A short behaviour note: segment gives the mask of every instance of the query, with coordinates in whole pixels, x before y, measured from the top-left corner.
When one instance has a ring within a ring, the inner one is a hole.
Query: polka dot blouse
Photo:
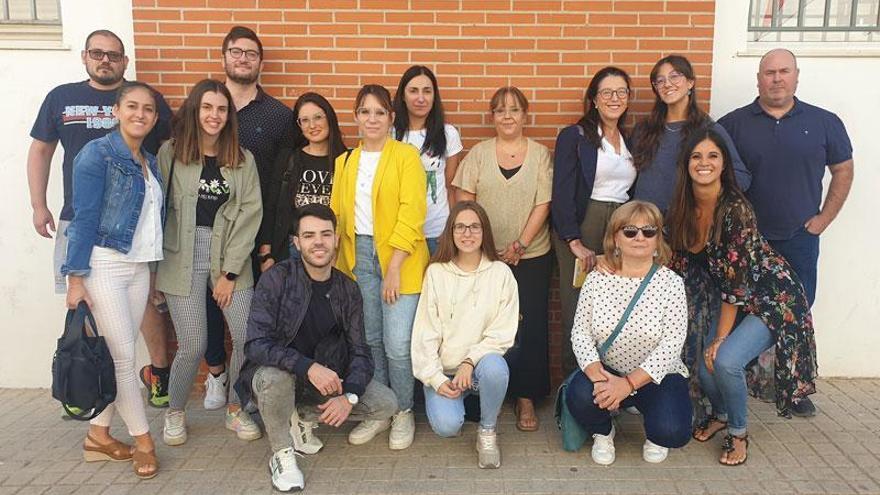
[[[688,377],[687,369],[680,358],[687,331],[687,305],[683,279],[666,267],[660,267],[656,272],[631,313],[626,324],[605,355],[604,364],[617,371],[628,374],[637,368],[644,370],[658,385],[667,374],[676,373]],[[581,291],[571,336],[573,349],[581,369],[594,362],[599,361],[598,349],[612,333],[641,282],[642,278],[630,278],[617,275],[607,275],[595,271],[589,274]]]

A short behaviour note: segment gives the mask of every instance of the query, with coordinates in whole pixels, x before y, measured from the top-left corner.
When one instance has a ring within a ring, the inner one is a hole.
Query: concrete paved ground
[[[880,380],[822,380],[814,400],[819,409],[818,416],[809,420],[779,418],[770,404],[750,402],[750,456],[746,465],[734,468],[718,465],[720,435],[707,444],[692,442],[683,449],[673,450],[663,465],[648,465],[640,459],[644,433],[638,416],[622,415],[618,422],[617,461],[612,467],[599,467],[589,460],[589,444],[578,453],[562,452],[549,401],[540,408],[541,431],[529,434],[516,431],[511,407],[504,407],[499,439],[503,455],[501,470],[478,470],[474,448],[475,425],[467,422],[462,437],[442,440],[431,432],[422,413],[417,416],[417,436],[411,449],[394,453],[387,448],[387,433],[366,446],[352,447],[345,440],[350,424],[337,431],[324,427],[316,430],[327,446],[319,455],[299,459],[306,476],[307,494],[414,493],[471,494],[494,493],[684,494],[761,493],[869,493],[880,494]],[[207,494],[272,493],[268,472],[269,447],[265,439],[245,444],[224,428],[222,411],[204,411],[199,400],[191,400],[189,440],[185,446],[170,448],[161,443],[162,413],[152,408],[148,412],[162,467],[154,480],[137,481],[129,463],[83,463],[80,448],[86,428],[81,422],[60,420],[59,407],[47,390],[20,390],[0,389],[0,495],[49,493],[104,494]],[[126,441],[128,435],[117,425],[113,434]]]

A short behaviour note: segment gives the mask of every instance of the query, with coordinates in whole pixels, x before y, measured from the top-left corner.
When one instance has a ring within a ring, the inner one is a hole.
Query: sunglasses
[[[645,238],[652,238],[656,236],[658,232],[657,226],[649,225],[639,227],[632,225],[627,225],[623,227],[622,226],[621,230],[624,236],[631,239],[636,237],[640,230]]]
[[[124,54],[120,52],[112,51],[106,51],[99,49],[91,49],[86,51],[91,59],[97,61],[101,61],[106,56],[110,62],[115,63],[121,62],[124,58]]]

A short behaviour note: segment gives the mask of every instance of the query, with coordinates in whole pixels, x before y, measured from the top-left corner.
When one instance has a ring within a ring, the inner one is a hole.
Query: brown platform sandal
[[[83,442],[83,457],[86,462],[106,461],[119,462],[132,460],[133,454],[133,447],[115,439],[111,442],[107,444],[101,444],[90,435],[87,435],[87,439],[94,445],[89,445]]]
[[[154,451],[146,452],[135,450],[132,457],[133,465],[133,469],[136,476],[141,479],[150,479],[158,475],[159,463]],[[146,466],[154,466],[150,471],[141,471],[141,468]]]
[[[729,456],[735,450],[734,441],[738,440],[745,443],[745,454],[743,458],[736,462],[725,462],[719,458],[719,463],[726,466],[736,466],[744,464],[748,458],[748,453],[749,441],[748,434],[746,434],[739,436],[727,434],[724,439],[722,450],[724,452]]]
[[[521,431],[526,432],[533,432],[539,430],[539,423],[538,418],[534,411],[534,403],[533,406],[533,411],[531,416],[522,416],[519,404],[519,399],[517,399],[514,406],[514,411],[516,418],[516,428]],[[529,419],[534,420],[532,425],[525,422]]]
[[[727,426],[728,422],[719,420],[716,416],[712,415],[705,418],[695,427],[691,437],[698,442],[706,442],[710,440],[720,431],[724,430]],[[703,434],[711,432],[704,438],[699,438],[697,434]]]

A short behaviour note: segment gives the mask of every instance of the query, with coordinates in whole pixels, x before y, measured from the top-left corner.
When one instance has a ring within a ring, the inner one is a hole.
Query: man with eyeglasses
[[[124,82],[123,76],[128,62],[121,39],[113,32],[104,29],[94,31],[87,36],[81,58],[89,78],[85,81],[63,84],[50,91],[43,102],[30,133],[32,140],[27,157],[27,172],[33,215],[33,225],[39,235],[50,239],[55,232],[54,267],[56,294],[65,294],[67,290],[65,277],[59,272],[67,249],[66,230],[73,216],[72,199],[72,172],[74,158],[85,144],[108,133],[116,127],[117,121],[112,112],[117,90]],[[167,385],[169,369],[166,354],[164,318],[152,304],[148,304],[141,327],[149,352],[152,365],[144,367],[139,374],[149,389],[148,402],[155,407],[167,407],[168,401]],[[46,195],[52,159],[59,141],[64,151],[62,164],[63,186],[63,204],[57,226],[48,205]],[[144,142],[145,149],[155,155],[162,141],[169,138],[171,111],[161,94],[155,92],[159,116],[157,123]]]
[[[264,62],[262,42],[253,30],[244,26],[234,26],[222,41],[221,62],[227,76],[225,84],[231,93],[237,113],[240,143],[254,155],[259,175],[263,205],[267,204],[267,193],[273,189],[268,183],[272,176],[272,167],[279,152],[285,147],[292,147],[297,139],[299,128],[295,125],[293,112],[278,100],[266,93],[258,83]],[[205,384],[206,390],[204,405],[206,409],[219,409],[226,404],[227,376],[226,372],[225,331],[222,314],[210,292],[206,293],[208,330],[205,358],[209,371]],[[261,272],[258,266],[269,252],[259,253],[255,250],[252,256],[252,264],[255,280],[259,278]],[[271,231],[272,226],[265,226],[265,216],[269,211],[264,208],[264,218],[255,244],[260,245],[265,231]]]
[[[815,301],[820,234],[829,226],[842,208],[852,184],[854,171],[851,143],[843,123],[834,113],[803,102],[795,97],[799,74],[796,58],[790,50],[774,48],[761,58],[757,75],[758,97],[751,103],[724,116],[719,122],[733,138],[740,155],[752,174],[752,184],[746,194],[754,208],[760,231],[775,250],[784,256],[802,282],[810,305]],[[807,417],[815,415],[815,407],[808,397],[793,403],[792,414]],[[823,178],[827,167],[831,175],[828,192],[822,204]]]

